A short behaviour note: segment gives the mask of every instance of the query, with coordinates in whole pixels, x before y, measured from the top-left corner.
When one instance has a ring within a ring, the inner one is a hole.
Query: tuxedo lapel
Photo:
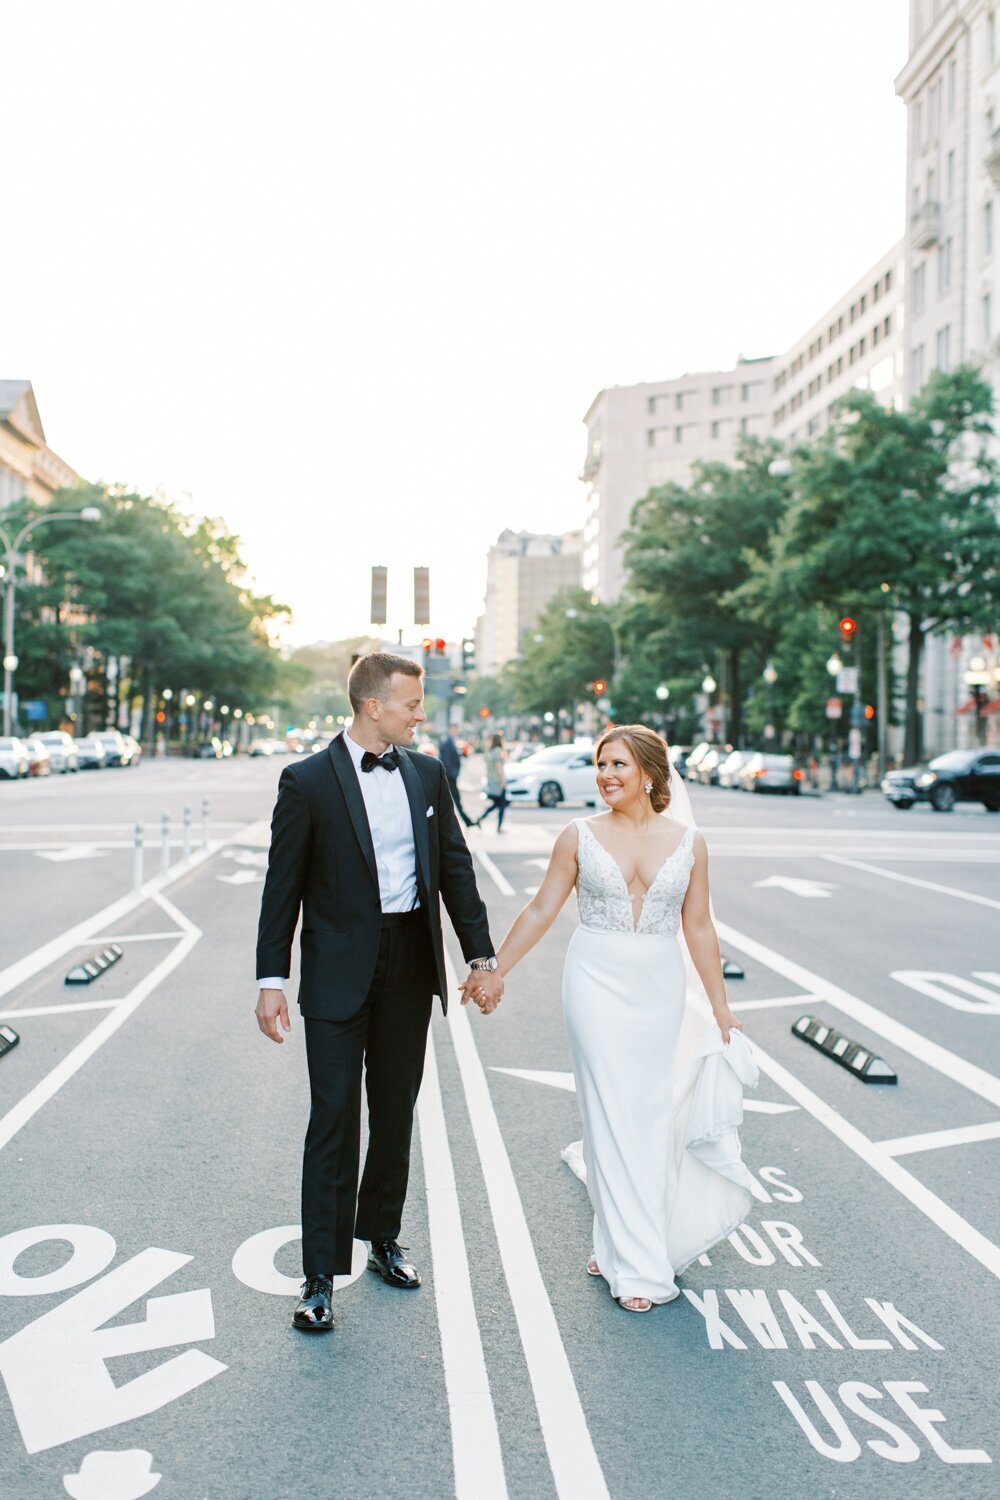
[[[332,741],[328,753],[339,782],[359,845],[371,875],[377,896],[379,891],[379,882],[373,842],[365,806],[350,753],[342,742],[344,737],[342,733]]]
[[[405,750],[397,748],[400,772],[409,802],[416,855],[418,880],[422,903],[427,904],[430,899],[430,869],[428,823],[428,807],[419,775]]]

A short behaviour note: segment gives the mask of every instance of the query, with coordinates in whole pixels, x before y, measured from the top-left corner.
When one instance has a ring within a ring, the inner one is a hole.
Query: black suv
[[[899,809],[909,809],[915,801],[929,801],[936,812],[950,812],[958,801],[980,802],[991,812],[1000,811],[1000,750],[952,750],[930,762],[929,766],[904,769],[888,773],[882,783],[882,789],[888,800]]]

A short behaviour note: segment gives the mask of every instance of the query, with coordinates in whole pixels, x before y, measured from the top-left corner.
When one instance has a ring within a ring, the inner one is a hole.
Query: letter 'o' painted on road
[[[93,1278],[105,1270],[116,1255],[116,1241],[108,1232],[93,1226],[64,1224],[35,1227],[9,1233],[0,1239],[0,1296],[33,1296],[65,1291]],[[69,1259],[57,1270],[39,1276],[22,1276],[15,1272],[14,1264],[21,1252],[47,1241],[68,1242],[73,1249]]]
[[[283,1296],[297,1296],[301,1288],[302,1277],[291,1278],[278,1272],[274,1264],[275,1255],[286,1245],[301,1238],[301,1225],[278,1226],[259,1233],[246,1240],[237,1250],[232,1261],[232,1270],[237,1279],[249,1288],[262,1293]],[[351,1272],[334,1276],[334,1289],[341,1289],[361,1276],[367,1264],[367,1249],[363,1242],[355,1239],[353,1243]]]

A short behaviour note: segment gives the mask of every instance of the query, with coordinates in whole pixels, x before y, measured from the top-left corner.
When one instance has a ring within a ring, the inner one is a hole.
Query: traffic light
[[[446,641],[442,638],[437,638],[434,643],[437,656],[445,656],[446,648]]]
[[[462,663],[463,671],[469,674],[475,673],[475,640],[471,638],[467,638],[462,641]]]
[[[423,638],[422,643],[422,648],[424,656],[426,662],[430,656],[433,644],[432,638]]]
[[[385,624],[387,620],[387,568],[383,566],[373,566],[371,570],[371,610],[370,619],[372,624]]]
[[[842,617],[839,622],[839,628],[841,637],[844,642],[850,642],[854,638],[857,628],[857,623],[855,619],[851,617]]]
[[[874,706],[870,704],[866,704],[864,710],[864,716],[866,720],[870,721],[874,719],[876,715],[876,710]]]
[[[588,684],[588,689],[597,696],[603,695],[607,689],[607,684],[604,680],[598,679]]]
[[[414,585],[414,624],[419,625],[428,625],[430,617],[429,586],[429,569],[425,567],[415,567],[413,571]]]

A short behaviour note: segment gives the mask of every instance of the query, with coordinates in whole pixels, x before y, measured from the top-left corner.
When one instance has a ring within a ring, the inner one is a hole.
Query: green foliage
[[[581,589],[568,589],[554,596],[525,640],[512,685],[512,705],[516,711],[537,714],[564,709],[571,712],[578,703],[595,698],[588,685],[600,678],[610,683],[615,659],[615,645],[611,611],[608,606],[594,603],[590,594]]]

